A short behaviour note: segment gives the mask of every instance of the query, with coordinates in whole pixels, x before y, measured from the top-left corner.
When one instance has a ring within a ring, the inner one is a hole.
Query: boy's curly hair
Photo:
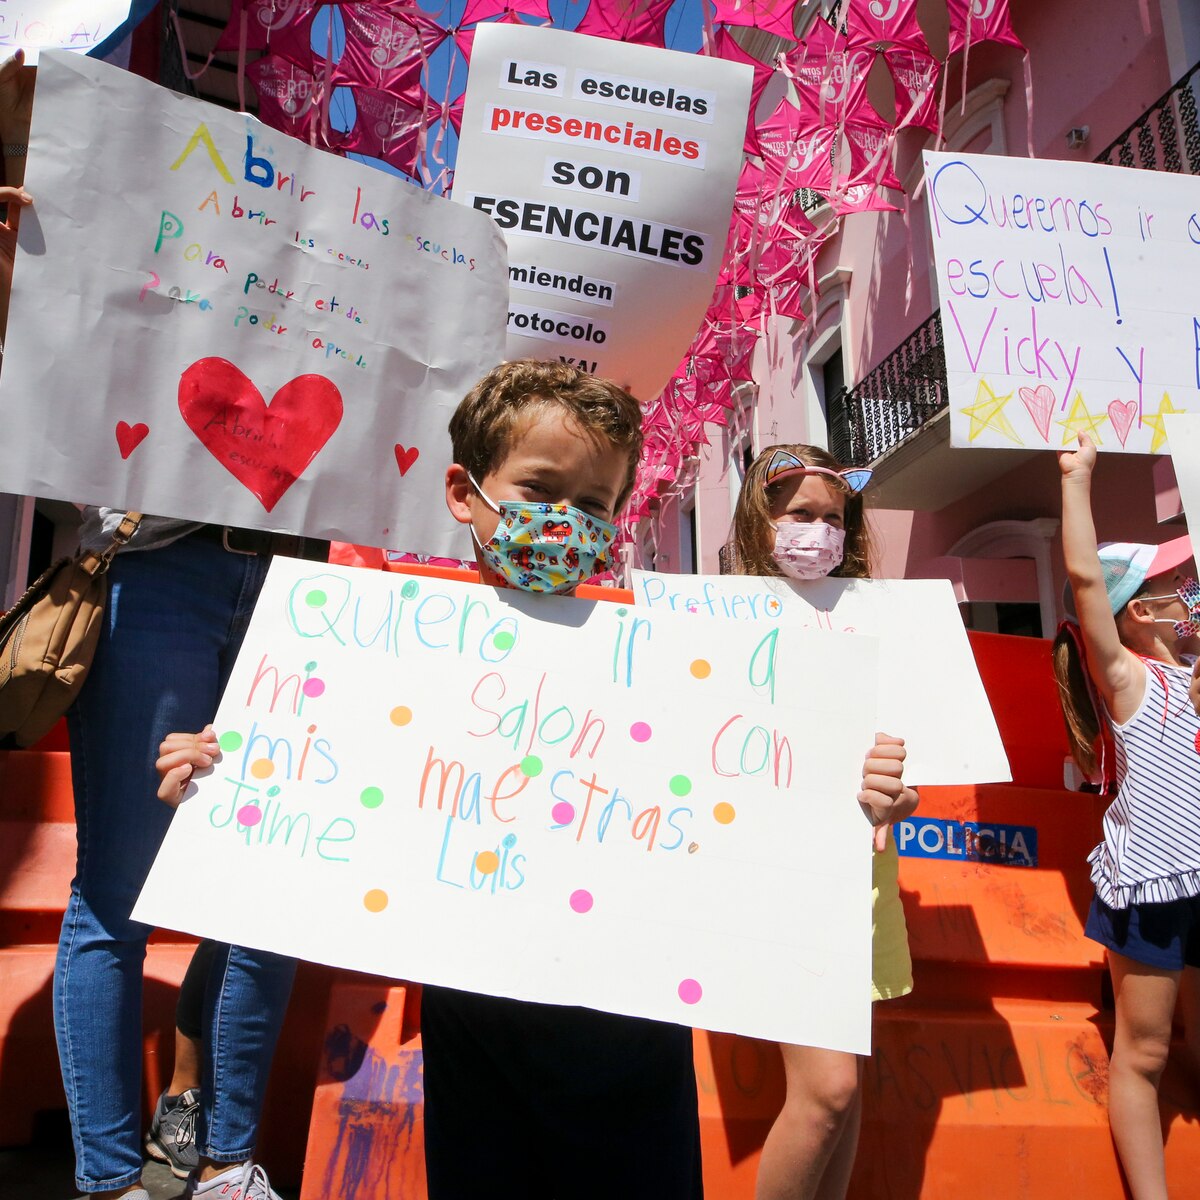
[[[643,441],[641,409],[634,397],[617,385],[563,363],[524,359],[503,363],[484,376],[461,401],[448,424],[455,462],[466,468],[479,481],[507,458],[516,436],[545,409],[558,408],[569,414],[585,433],[599,445],[610,445],[624,451],[628,460],[627,476],[613,511],[620,512],[632,492]]]
[[[778,576],[782,574],[773,557],[774,527],[770,514],[772,503],[787,481],[783,480],[769,487],[763,486],[767,465],[774,451],[781,450],[791,453],[805,463],[838,471],[844,468],[822,447],[803,444],[781,444],[765,447],[747,470],[736,506],[733,524],[728,542],[731,571],[735,574]],[[870,578],[871,540],[861,493],[854,492],[839,478],[820,473],[819,478],[830,486],[843,491],[846,496],[844,526],[846,535],[843,561],[831,573],[832,577]]]

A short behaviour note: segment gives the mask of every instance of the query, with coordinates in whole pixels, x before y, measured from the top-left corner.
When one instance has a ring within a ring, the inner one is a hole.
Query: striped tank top
[[[1090,854],[1091,875],[1098,897],[1111,908],[1123,909],[1134,903],[1162,903],[1200,895],[1200,722],[1188,697],[1191,670],[1146,659],[1146,690],[1135,714],[1122,725],[1109,721],[1115,748],[1115,774],[1119,789],[1103,818],[1104,841]]]

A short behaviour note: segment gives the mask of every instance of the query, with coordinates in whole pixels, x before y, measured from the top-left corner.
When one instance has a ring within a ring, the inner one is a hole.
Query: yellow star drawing
[[[978,387],[975,404],[959,410],[962,414],[970,417],[969,441],[974,441],[985,429],[992,429],[1020,445],[1024,444],[1016,432],[1004,411],[1005,406],[1012,398],[1013,392],[1000,396],[996,394],[986,380],[981,379]]]
[[[1108,418],[1106,413],[1092,415],[1087,408],[1081,391],[1077,391],[1067,418],[1055,422],[1064,428],[1062,446],[1068,446],[1076,443],[1078,433],[1086,432],[1097,446],[1103,445],[1099,432],[1100,427]]]
[[[1165,414],[1186,412],[1186,410],[1174,409],[1169,394],[1164,392],[1158,411],[1155,415],[1143,415],[1142,420],[1143,424],[1150,427],[1154,431],[1149,449],[1149,453],[1157,453],[1167,440],[1167,435],[1163,418]]]

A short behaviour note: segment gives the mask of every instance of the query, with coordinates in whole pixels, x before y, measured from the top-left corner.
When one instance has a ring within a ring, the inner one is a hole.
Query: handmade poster
[[[476,27],[453,188],[454,199],[492,217],[507,238],[509,251],[508,357],[560,358],[627,387],[642,402],[653,399],[670,378],[698,328],[708,306],[726,243],[745,133],[752,72],[742,64],[543,28],[496,23]]]
[[[1078,432],[1086,432],[1103,452],[1166,453],[1165,415],[1197,408],[1200,373],[1200,184],[1195,177],[1099,165],[926,151],[924,157],[949,388],[951,444],[958,446],[1060,449],[1075,444]]]
[[[857,803],[863,755],[875,726],[876,643],[788,625],[716,625],[629,606],[275,559],[215,723],[224,752],[177,813],[133,915],[140,921],[349,968],[517,998],[577,1005],[767,1038],[865,1053],[869,1046],[871,829]],[[799,676],[821,678],[819,690],[789,686]],[[202,869],[203,889],[178,887]]]
[[[3,0],[0,4],[0,58],[9,57],[18,47],[25,50],[27,65],[38,65],[40,50],[61,49],[85,54],[103,43],[130,17],[131,0]]]
[[[683,612],[702,622],[747,623],[757,628],[813,628],[879,638],[878,729],[906,741],[905,780],[910,783],[930,785],[1010,781],[1009,763],[949,583],[943,580],[869,580],[829,578],[802,582],[768,577],[678,575],[634,570],[633,589],[637,604],[649,612]],[[787,681],[789,690],[823,689],[826,680],[809,671]]]
[[[1193,414],[1167,416],[1166,423],[1169,447],[1184,512],[1189,519],[1189,527],[1194,523],[1196,528],[1200,532],[1200,412]]]
[[[468,388],[503,357],[504,243],[488,219],[380,172],[309,147],[248,117],[167,91],[107,64],[60,52],[46,52],[39,70],[26,184],[37,201],[21,220],[0,401],[0,483],[8,491],[137,509],[166,516],[291,532],[461,557],[469,545],[435,496],[451,454],[446,421]]]

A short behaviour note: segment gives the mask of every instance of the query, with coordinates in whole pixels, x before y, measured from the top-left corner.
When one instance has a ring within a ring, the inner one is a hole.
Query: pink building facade
[[[896,139],[895,168],[907,194],[897,200],[905,212],[849,214],[815,259],[819,288],[805,321],[777,319],[760,341],[754,364],[756,389],[742,396],[741,412],[701,450],[692,487],[660,504],[658,528],[641,546],[644,561],[662,570],[716,572],[745,463],[764,446],[783,441],[814,442],[877,472],[869,496],[877,545],[876,570],[881,577],[951,577],[970,628],[1052,635],[1062,586],[1057,465],[1051,452],[952,449],[948,443],[944,364],[935,316],[939,306],[919,154],[933,137],[909,128]],[[1140,120],[1200,59],[1200,3],[1195,0],[1010,1],[1011,22],[1028,49],[1033,102],[1028,125],[1024,55],[1013,47],[984,43],[970,49],[964,98],[960,55],[951,63],[944,130],[947,149],[1024,156],[1030,139],[1037,158],[1092,161]],[[1097,475],[1097,522],[1102,538],[1156,542],[1183,531],[1170,458],[1115,454],[1102,459]],[[1161,170],[1160,122],[1167,118],[1178,135],[1182,171],[1197,173],[1200,144],[1195,127],[1197,72],[1148,123]],[[847,405],[861,412],[860,392],[876,430],[863,447],[846,435]],[[918,394],[941,397],[941,411],[907,403],[905,385],[916,376]],[[1142,143],[1134,131],[1126,140],[1136,161]],[[933,49],[945,32],[925,24]],[[779,98],[768,89],[760,116]]]

